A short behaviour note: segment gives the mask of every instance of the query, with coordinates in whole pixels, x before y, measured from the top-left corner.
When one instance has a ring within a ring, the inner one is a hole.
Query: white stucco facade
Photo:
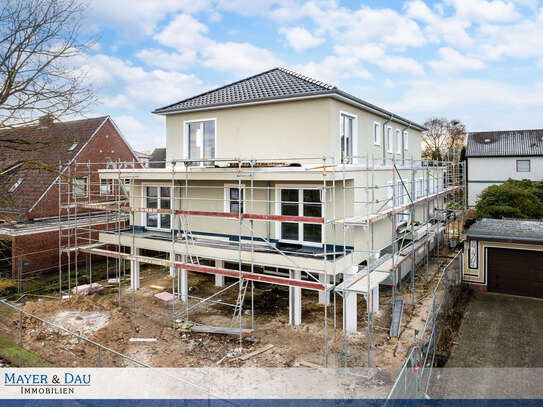
[[[468,205],[473,206],[477,203],[479,195],[489,186],[502,184],[509,178],[517,180],[527,179],[535,181],[539,181],[543,179],[543,157],[537,156],[515,156],[513,157],[468,157]],[[522,163],[518,163],[519,167],[517,168],[517,161],[522,161]],[[525,171],[527,165],[529,166],[529,171]],[[530,164],[526,164],[527,160]]]

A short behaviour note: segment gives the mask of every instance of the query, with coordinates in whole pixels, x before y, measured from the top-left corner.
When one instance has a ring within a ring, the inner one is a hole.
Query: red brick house
[[[113,185],[100,185],[98,170],[115,164],[119,161],[139,167],[136,155],[109,116],[81,120],[58,122],[43,117],[39,125],[21,127],[0,132],[0,225],[0,276],[18,278],[33,277],[49,271],[58,270],[59,260],[59,229],[63,228],[61,236],[64,247],[70,232],[68,221],[75,216],[69,205],[74,199],[93,201],[107,200],[107,195],[117,193]],[[114,224],[97,211],[87,210],[87,214],[79,213],[78,219],[89,224],[87,236],[79,236],[80,243],[93,241],[95,230],[108,227],[115,228]],[[85,258],[80,258],[78,262],[84,262]],[[67,260],[63,258],[64,266]]]

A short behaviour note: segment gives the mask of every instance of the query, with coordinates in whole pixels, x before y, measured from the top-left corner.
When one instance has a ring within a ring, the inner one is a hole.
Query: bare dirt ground
[[[183,332],[173,320],[185,317],[185,304],[176,300],[175,316],[172,315],[172,304],[155,298],[154,294],[163,291],[171,291],[172,282],[165,270],[154,267],[141,267],[141,290],[134,294],[130,291],[128,279],[123,280],[121,307],[118,303],[118,293],[114,285],[107,286],[103,293],[90,296],[76,296],[61,300],[29,301],[22,307],[25,311],[66,328],[102,345],[154,367],[222,367],[231,368],[240,367],[277,368],[307,366],[306,361],[324,367],[324,306],[317,303],[317,292],[303,290],[302,311],[302,326],[288,326],[288,289],[259,283],[254,287],[255,335],[242,341],[244,354],[272,345],[272,349],[244,360],[238,357],[228,357],[239,345],[239,336]],[[391,288],[382,286],[380,296],[381,310],[374,320],[371,332],[371,364],[382,371],[381,379],[386,385],[391,383],[413,341],[415,329],[422,329],[432,299],[429,293],[436,280],[431,278],[427,285],[424,275],[418,275],[415,284],[416,302],[414,307],[408,304],[405,308],[400,338],[389,340],[388,335],[391,319]],[[134,363],[106,351],[99,352],[96,346],[27,317],[23,324],[23,340],[24,348],[39,355],[53,366],[95,367],[99,365],[110,367],[136,367]],[[337,296],[335,318],[333,297],[328,309],[329,368],[344,367],[344,340],[341,329],[342,321],[341,297]],[[359,295],[359,332],[348,336],[348,366],[354,369],[367,366],[367,329],[364,297]],[[224,304],[206,303],[191,312],[189,320],[215,326],[227,327],[231,324],[233,308]],[[213,276],[189,273],[190,295],[205,298],[220,290],[213,283]],[[251,327],[250,303],[251,298],[249,285],[244,307],[243,327]],[[213,299],[230,303],[236,303],[237,291],[235,286]],[[408,276],[398,296],[403,297],[406,303],[411,303],[410,280]],[[430,276],[450,260],[446,256],[430,262]],[[155,338],[156,342],[131,342],[129,338]],[[18,317],[12,320],[13,331],[18,332]],[[227,285],[236,281],[227,279]],[[191,306],[198,301],[191,299]],[[165,287],[160,289],[151,286]]]

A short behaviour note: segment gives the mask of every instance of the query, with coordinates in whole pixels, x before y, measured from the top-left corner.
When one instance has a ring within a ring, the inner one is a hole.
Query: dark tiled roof
[[[166,152],[166,148],[155,148],[152,153],[149,164],[149,168],[165,168]]]
[[[190,98],[162,108],[156,109],[154,113],[164,113],[188,110],[197,108],[266,100],[281,98],[312,95],[326,93],[330,92],[334,87],[325,83],[314,80],[281,68],[277,68],[262,73],[227,85]]]
[[[6,172],[0,176],[0,210],[16,211],[22,213],[27,212],[36,202],[57,177],[59,161],[65,163],[73,159],[107,118],[107,116],[87,119],[63,122],[55,122],[46,126],[28,126],[0,131],[0,170]],[[20,178],[24,181],[12,192],[8,192]],[[21,163],[23,163],[10,171],[5,170]],[[14,143],[6,142],[13,139]]]
[[[479,220],[470,227],[466,233],[467,237],[474,238],[501,238],[513,240],[526,240],[543,241],[543,222],[523,220],[495,219],[485,219],[487,218]]]
[[[338,89],[334,86],[325,83],[283,68],[275,68],[259,74],[183,100],[161,108],[156,109],[153,113],[164,114],[226,106],[246,103],[271,101],[281,99],[326,95],[341,97],[375,111],[382,116],[391,116],[397,120],[409,124],[421,130],[426,130],[423,126],[419,125],[351,95]]]
[[[473,132],[468,134],[466,153],[467,157],[483,157],[506,156],[536,156],[543,155],[543,129],[538,129],[534,130],[519,130],[503,131]]]

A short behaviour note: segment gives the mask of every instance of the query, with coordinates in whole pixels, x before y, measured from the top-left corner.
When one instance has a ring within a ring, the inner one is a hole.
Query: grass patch
[[[18,344],[13,342],[8,339],[4,338],[0,338],[0,356],[7,361],[8,361],[11,366],[19,366],[21,354]],[[22,352],[22,357],[23,367],[34,367],[38,366],[43,367],[52,366],[44,360],[37,354],[33,352],[23,349]]]

